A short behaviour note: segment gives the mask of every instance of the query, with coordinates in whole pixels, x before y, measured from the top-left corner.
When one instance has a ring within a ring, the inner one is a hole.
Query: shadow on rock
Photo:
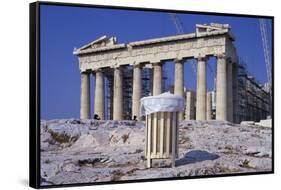
[[[220,157],[216,154],[207,152],[208,151],[197,150],[193,150],[191,151],[186,153],[182,159],[176,160],[176,165],[178,166],[183,165],[190,164],[198,162],[200,162],[208,160],[214,160]]]

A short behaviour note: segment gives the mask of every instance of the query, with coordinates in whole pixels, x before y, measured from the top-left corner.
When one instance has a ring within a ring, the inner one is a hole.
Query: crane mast
[[[175,13],[168,13],[170,17],[176,28],[177,32],[177,34],[184,34],[184,32],[183,27],[181,22]]]
[[[260,28],[262,41],[263,48],[265,61],[266,67],[267,79],[269,84],[271,85],[271,60],[269,46],[269,42],[267,38],[267,37],[266,20],[264,19],[259,19]]]
[[[184,31],[183,26],[180,20],[177,15],[178,14],[172,13],[168,13],[172,21],[176,28],[177,34],[184,34]],[[195,64],[193,61],[191,65],[192,65],[193,72],[196,74],[197,71],[196,70]],[[215,76],[213,71],[210,65],[207,62],[207,65],[209,68],[213,76]],[[214,77],[214,89],[215,91],[216,81],[216,77]]]
[[[178,14],[172,13],[168,13],[172,21],[176,28],[177,33],[178,35],[183,34],[184,34],[183,26],[180,20],[177,15]],[[197,70],[196,72],[196,70],[195,63],[193,62],[191,63],[193,71],[196,75]]]

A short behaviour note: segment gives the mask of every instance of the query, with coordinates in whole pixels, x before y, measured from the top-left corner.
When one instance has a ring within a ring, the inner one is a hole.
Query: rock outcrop
[[[176,161],[176,167],[171,169],[169,160],[153,160],[153,168],[146,169],[146,163],[144,157],[144,124],[140,122],[128,121],[102,121],[70,119],[58,120],[41,121],[41,185],[66,184],[111,181],[163,178],[206,175],[269,171],[272,169],[272,130],[271,128],[242,125],[235,125],[227,122],[217,121],[184,121],[180,124],[179,133],[179,157]]]

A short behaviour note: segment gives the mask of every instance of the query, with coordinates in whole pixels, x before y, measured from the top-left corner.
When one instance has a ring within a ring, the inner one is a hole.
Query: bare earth
[[[272,171],[272,129],[253,125],[249,126],[245,125],[234,125],[228,122],[216,121],[185,121],[180,124],[179,135],[179,157],[176,161],[176,167],[171,169],[169,160],[157,160],[153,161],[153,168],[146,169],[146,161],[144,158],[144,124],[140,122],[126,121],[104,121],[68,119],[41,121],[41,185],[65,184],[129,180],[191,176],[253,172]]]

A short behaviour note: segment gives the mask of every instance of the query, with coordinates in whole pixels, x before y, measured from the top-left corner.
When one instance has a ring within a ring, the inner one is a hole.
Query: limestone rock
[[[57,120],[41,121],[41,183],[45,185],[110,181],[162,178],[205,175],[214,175],[247,172],[251,172],[270,171],[272,164],[272,129],[265,127],[251,127],[247,124],[235,125],[228,122],[218,121],[181,121],[179,128],[179,156],[176,161],[176,168],[171,168],[170,160],[153,160],[152,168],[146,170],[146,161],[144,157],[144,123],[132,121],[104,121],[69,119]]]

